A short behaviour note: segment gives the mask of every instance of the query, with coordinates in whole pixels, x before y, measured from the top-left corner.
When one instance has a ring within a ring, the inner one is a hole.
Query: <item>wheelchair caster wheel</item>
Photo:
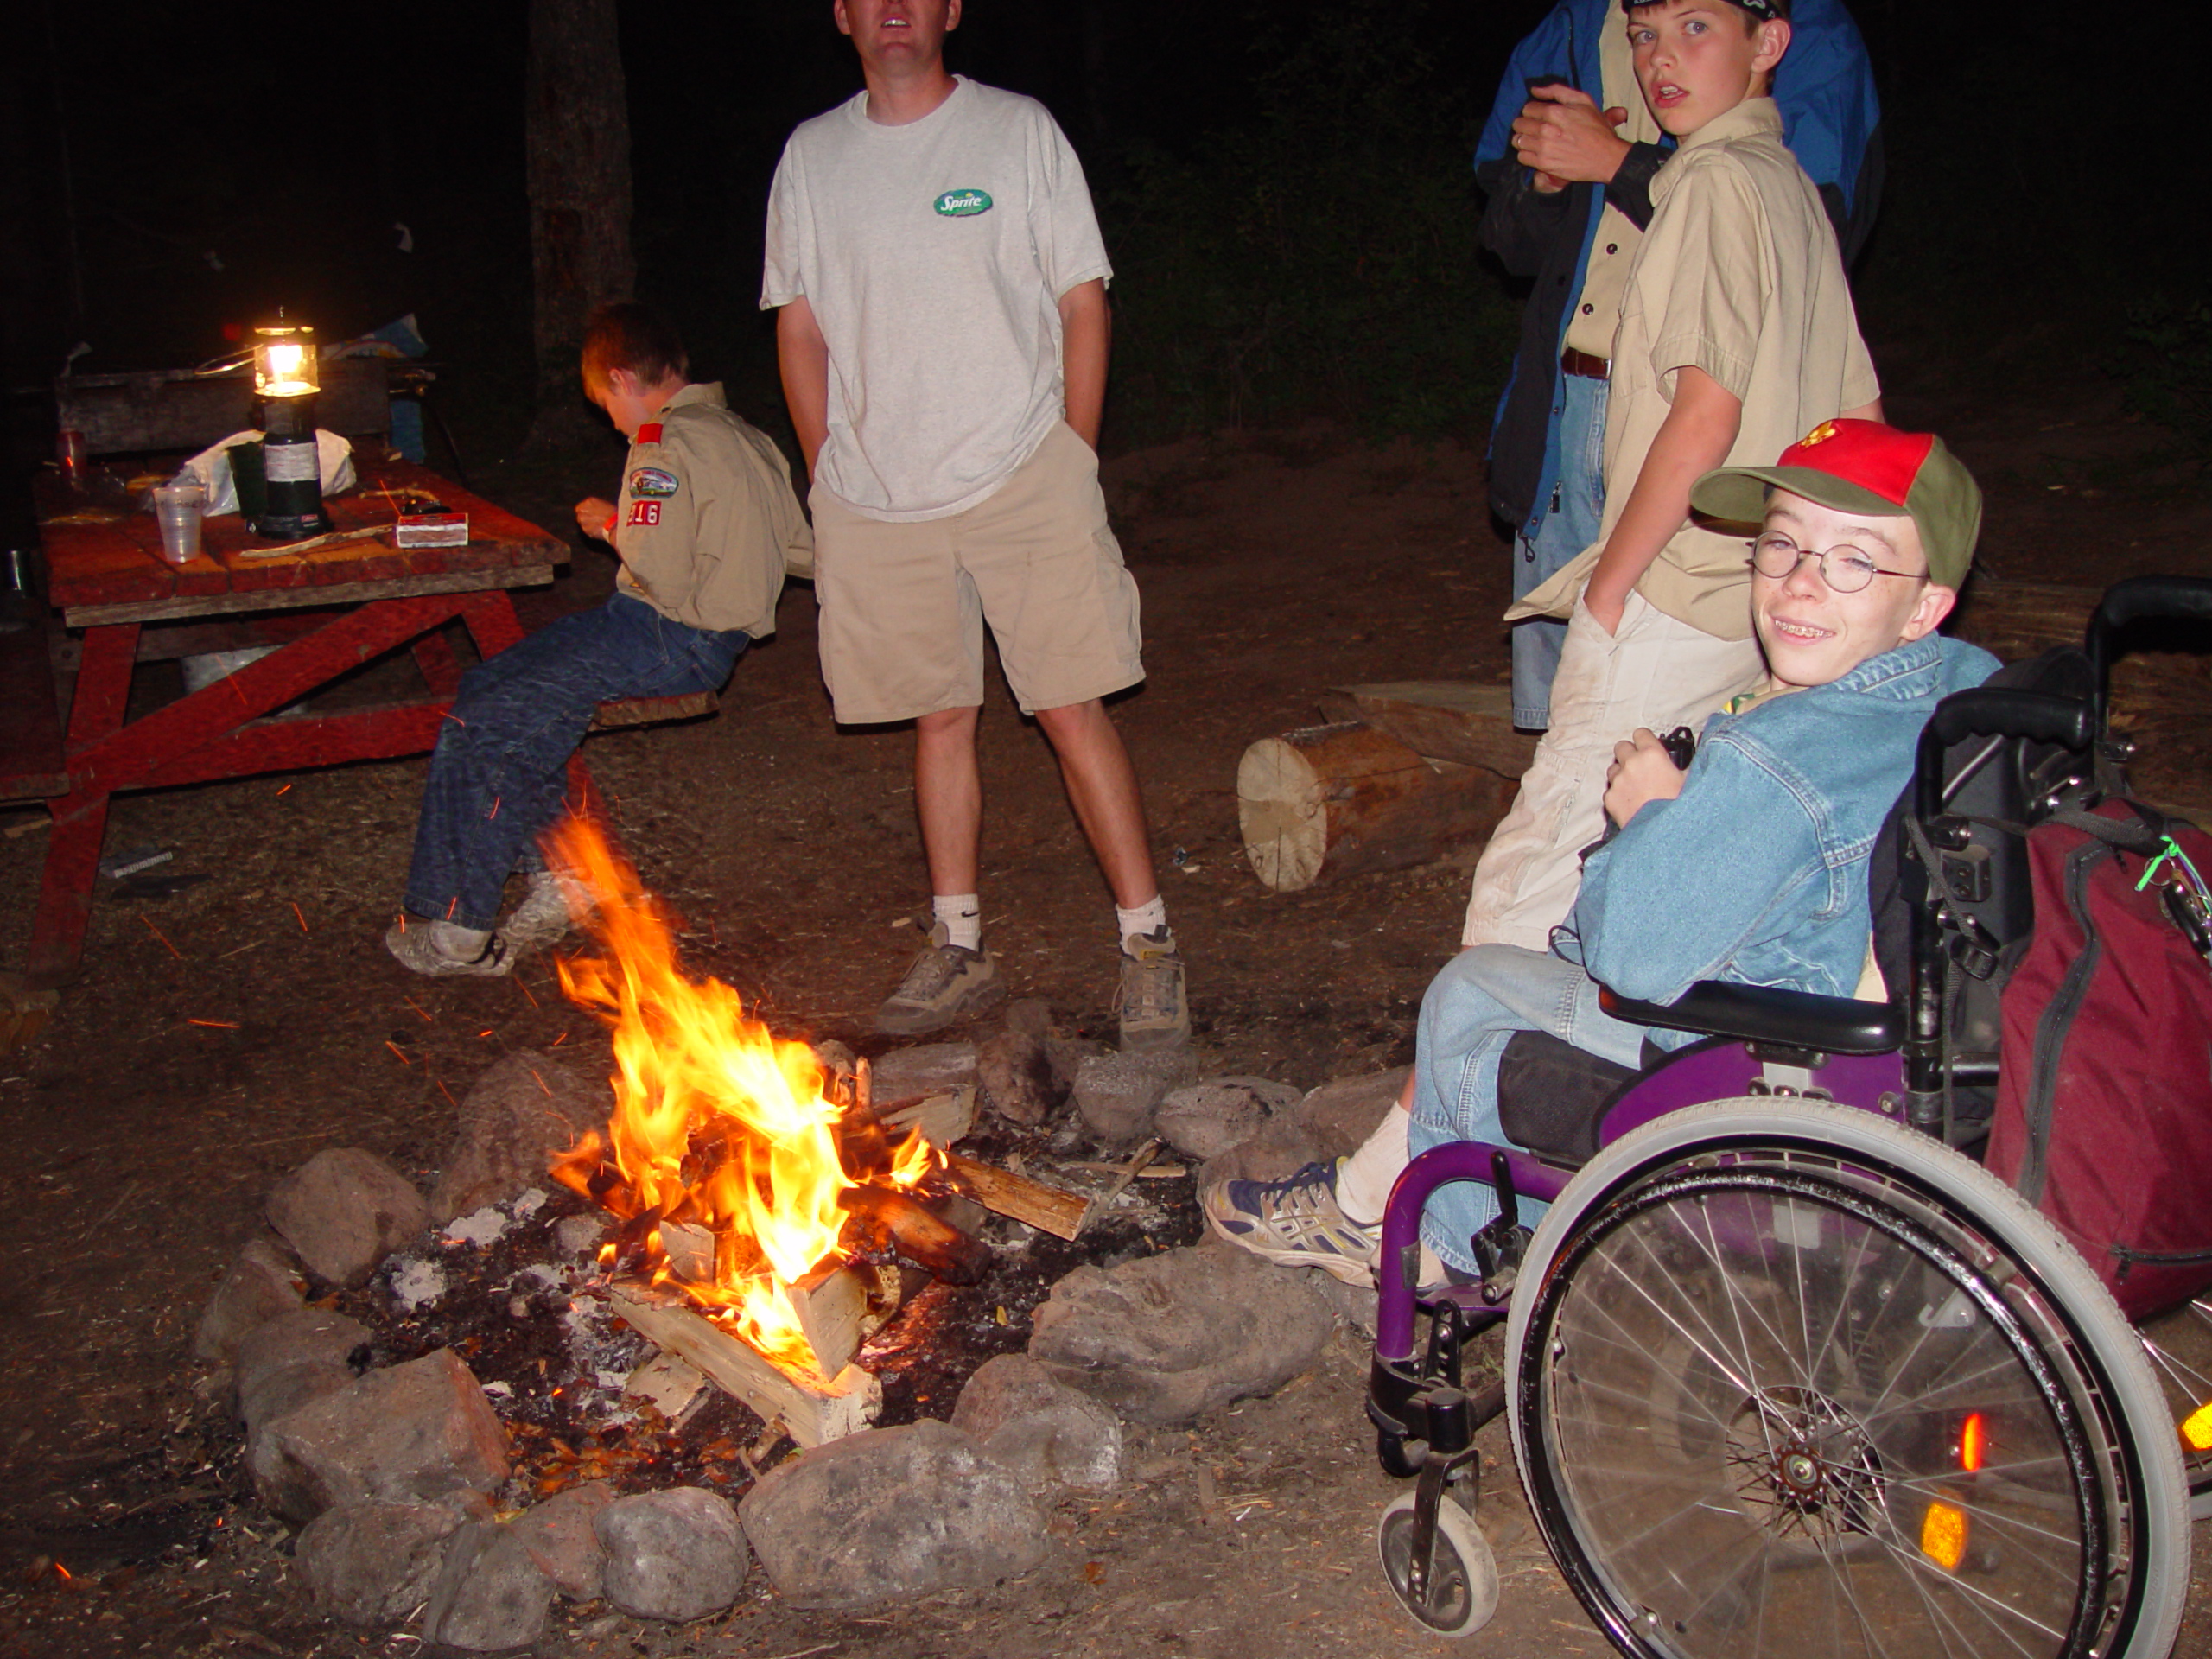
[[[1384,1509],[1376,1529],[1380,1560],[1394,1592],[1409,1613],[1433,1633],[1447,1637],[1465,1637],[1483,1627],[1495,1613],[1499,1596],[1499,1581],[1492,1552],[1468,1512],[1449,1498],[1439,1503],[1433,1567],[1422,1597],[1414,1598],[1410,1586],[1416,1493],[1402,1494]]]
[[[1376,1453],[1379,1465],[1386,1474],[1396,1478],[1413,1478],[1420,1473],[1426,1455],[1426,1443],[1420,1440],[1409,1440],[1403,1436],[1379,1427],[1376,1432]]]

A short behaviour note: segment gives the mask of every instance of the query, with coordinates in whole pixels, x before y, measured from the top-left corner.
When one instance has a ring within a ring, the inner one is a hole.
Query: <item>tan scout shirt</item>
[[[1630,274],[1613,358],[1605,437],[1605,501],[1599,542],[1507,612],[1508,618],[1568,614],[1617,522],[1670,405],[1675,375],[1685,365],[1701,369],[1743,402],[1739,429],[1725,465],[1765,465],[1819,422],[1874,401],[1880,388],[1862,338],[1831,225],[1814,186],[1782,141],[1782,118],[1771,99],[1748,99],[1690,137],[1653,178],[1654,213]],[[1639,581],[1637,589],[1660,611],[1717,638],[1739,640],[1751,634],[1746,541],[1685,523]]]
[[[1623,295],[1643,231],[1629,218],[1608,201],[1601,210],[1600,221],[1586,262],[1584,283],[1564,336],[1564,346],[1608,359],[1613,353]],[[1600,40],[1600,108],[1619,107],[1627,112],[1627,120],[1613,130],[1628,143],[1657,143],[1664,137],[1636,81],[1627,32],[1618,15],[1609,17]]]
[[[707,631],[741,630],[757,639],[773,632],[775,608],[788,564],[801,572],[810,567],[812,536],[791,488],[788,464],[772,440],[729,411],[720,384],[693,384],[682,388],[653,421],[640,427],[627,457],[613,539],[622,564],[617,584],[673,620]]]

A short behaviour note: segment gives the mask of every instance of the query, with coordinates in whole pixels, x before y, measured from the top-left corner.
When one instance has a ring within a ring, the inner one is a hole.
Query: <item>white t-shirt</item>
[[[798,127],[786,144],[771,193],[761,307],[771,309],[805,296],[830,348],[828,434],[814,469],[816,482],[861,515],[893,522],[948,517],[984,500],[1023,462],[1064,416],[1059,296],[1110,270],[1079,162],[1051,115],[1036,100],[962,79],[943,105],[920,121],[892,127],[868,120],[866,92]]]

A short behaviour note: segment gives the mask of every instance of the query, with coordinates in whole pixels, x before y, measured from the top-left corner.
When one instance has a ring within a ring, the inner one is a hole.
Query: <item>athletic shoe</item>
[[[1345,1284],[1371,1288],[1381,1230],[1379,1224],[1364,1226],[1348,1220],[1336,1200],[1337,1166],[1313,1162],[1286,1179],[1271,1183],[1234,1179],[1212,1185],[1200,1195],[1201,1206],[1210,1227],[1220,1237],[1278,1265],[1319,1268]]]
[[[1185,966],[1171,930],[1164,924],[1148,934],[1129,936],[1123,943],[1118,1003],[1120,1047],[1124,1052],[1147,1052],[1169,1050],[1188,1043],[1190,1022],[1185,991]]]
[[[588,916],[595,906],[588,889],[580,883],[548,869],[530,873],[526,893],[499,931],[512,952],[518,954],[554,944],[570,931],[578,914]]]
[[[1007,989],[1000,976],[997,959],[987,951],[950,944],[947,925],[939,921],[932,926],[928,944],[916,956],[896,990],[877,1012],[874,1028],[884,1033],[908,1035],[931,1033],[980,1014],[1005,999]]]
[[[507,975],[513,963],[505,941],[495,932],[484,936],[480,942],[455,938],[466,931],[448,922],[417,920],[411,924],[404,920],[392,925],[384,938],[388,950],[397,960],[414,972],[429,976],[499,976]]]

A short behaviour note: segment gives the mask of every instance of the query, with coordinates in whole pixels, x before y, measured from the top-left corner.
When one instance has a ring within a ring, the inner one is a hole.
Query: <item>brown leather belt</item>
[[[1569,347],[1561,352],[1560,365],[1562,372],[1567,374],[1603,381],[1609,378],[1610,363],[1608,359]]]

